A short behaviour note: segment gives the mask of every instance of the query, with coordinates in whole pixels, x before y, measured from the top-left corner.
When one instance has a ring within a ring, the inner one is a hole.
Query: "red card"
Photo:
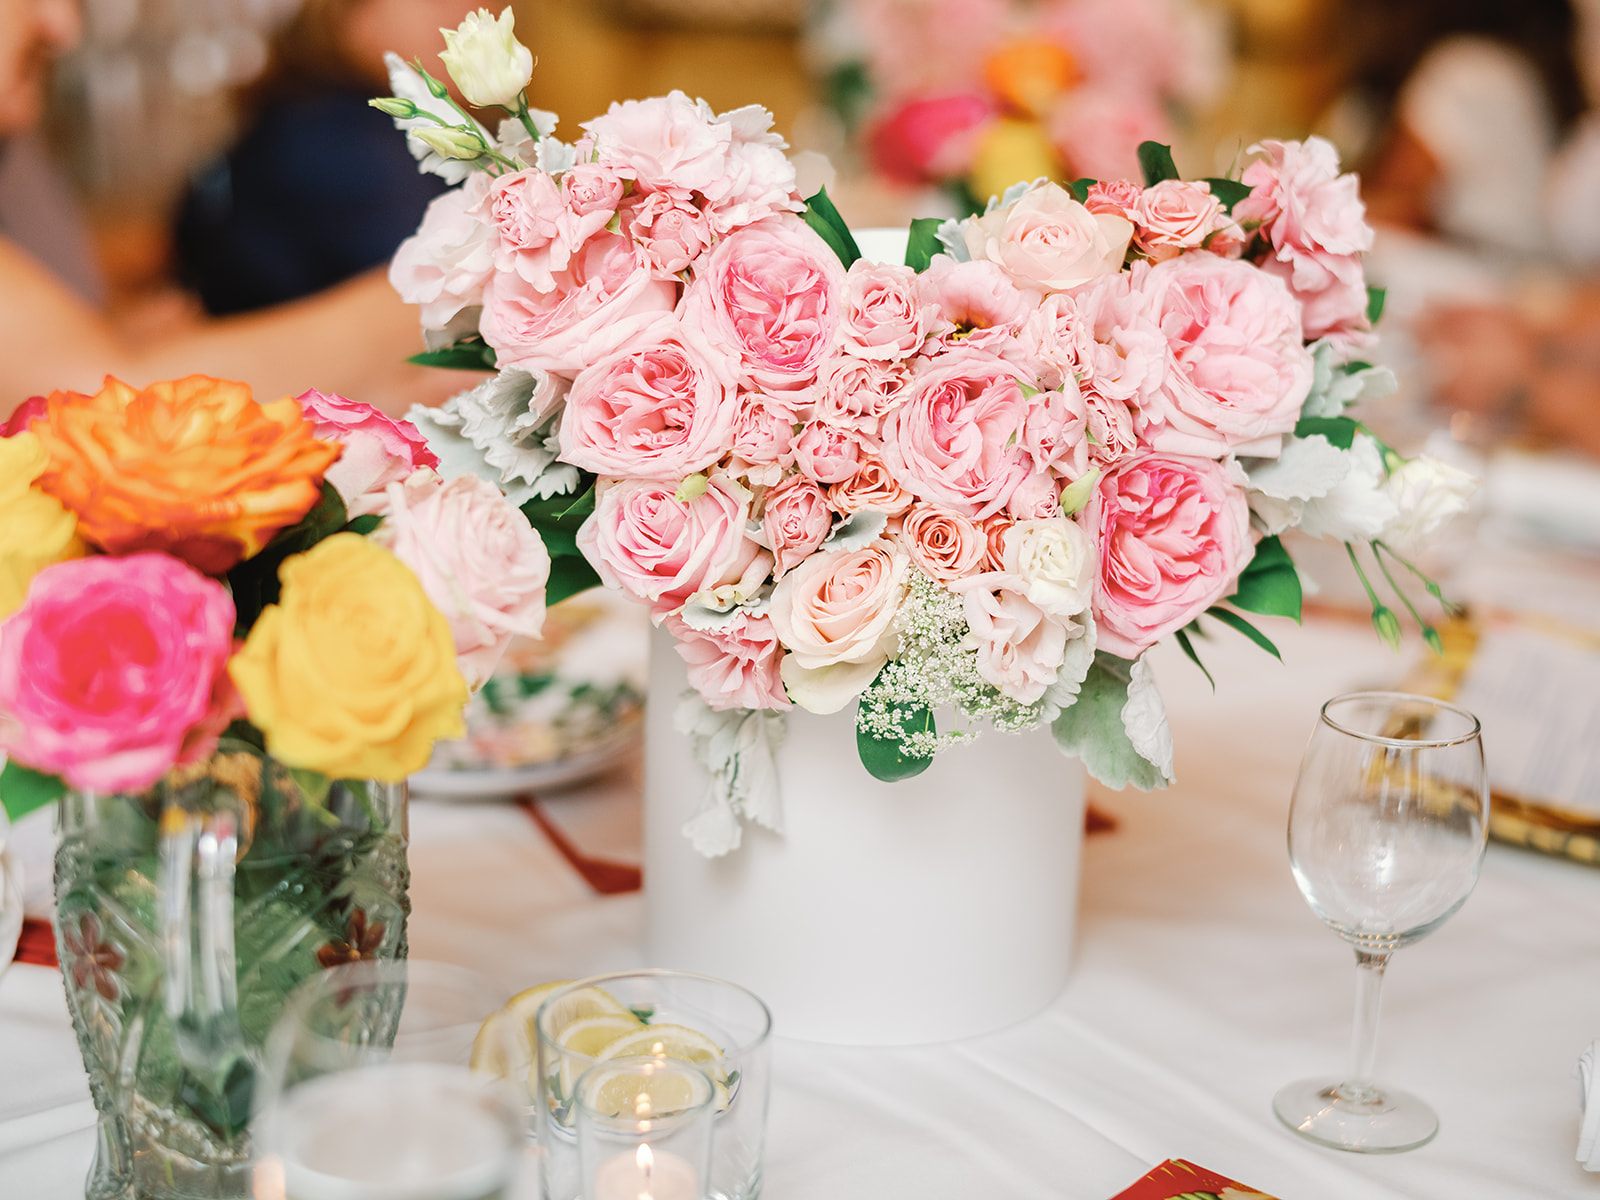
[[[1111,1200],[1275,1200],[1270,1196],[1182,1159],[1170,1159],[1154,1168]]]

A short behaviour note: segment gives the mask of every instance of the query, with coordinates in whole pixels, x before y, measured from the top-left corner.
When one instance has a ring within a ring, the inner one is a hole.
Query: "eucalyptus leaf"
[[[65,793],[66,787],[58,777],[35,771],[14,760],[8,760],[0,770],[0,803],[9,819],[14,822],[23,816],[55,801]]]
[[[846,223],[823,188],[804,202],[806,206],[802,214],[804,220],[832,249],[847,269],[861,257],[861,253]]]
[[[1300,621],[1303,596],[1298,573],[1289,554],[1277,536],[1262,538],[1256,548],[1255,555],[1240,575],[1234,595],[1227,598],[1226,602],[1245,611],[1267,615],[1285,616]]]
[[[1138,145],[1137,155],[1143,176],[1144,186],[1149,187],[1168,179],[1176,179],[1180,177],[1172,157],[1170,146],[1147,140]]]
[[[1076,702],[1061,712],[1050,728],[1062,752],[1080,757],[1089,773],[1108,787],[1120,788],[1130,784],[1144,791],[1164,787],[1169,780],[1159,767],[1139,753],[1128,733],[1123,715],[1129,699],[1133,662],[1099,651],[1079,691]]]
[[[900,739],[882,738],[866,732],[858,725],[857,730],[857,745],[860,761],[873,777],[886,782],[895,782],[914,777],[932,765],[932,757],[908,757],[903,752],[904,743]],[[936,731],[934,714],[926,706],[906,711],[898,723],[907,734]]]
[[[937,234],[942,221],[938,218],[918,218],[911,221],[904,263],[918,273],[926,270],[934,257],[942,251],[943,247]]]

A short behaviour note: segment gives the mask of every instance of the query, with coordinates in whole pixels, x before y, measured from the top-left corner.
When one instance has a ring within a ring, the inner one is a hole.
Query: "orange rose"
[[[46,415],[30,427],[52,459],[37,485],[77,513],[80,534],[116,556],[149,549],[169,553],[205,573],[217,575],[260,550],[277,531],[298,521],[319,501],[322,474],[339,457],[340,447],[315,440],[312,427],[292,398],[257,405],[246,385],[195,375],[138,390],[109,376],[96,396],[57,391],[48,398]]]
[[[1057,98],[1079,80],[1081,73],[1071,54],[1060,45],[1040,40],[1024,40],[1007,43],[989,57],[984,66],[984,80],[994,93],[1015,112],[1028,117],[1041,117],[1050,110]]]

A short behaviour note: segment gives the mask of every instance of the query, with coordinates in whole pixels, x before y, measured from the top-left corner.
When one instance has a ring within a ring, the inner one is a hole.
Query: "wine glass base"
[[[1304,1138],[1332,1148],[1361,1153],[1395,1153],[1417,1148],[1432,1140],[1439,1128],[1438,1117],[1424,1101],[1408,1092],[1374,1086],[1361,1096],[1341,1095],[1342,1081],[1324,1078],[1294,1082],[1281,1089],[1273,1099],[1273,1111],[1286,1126]]]

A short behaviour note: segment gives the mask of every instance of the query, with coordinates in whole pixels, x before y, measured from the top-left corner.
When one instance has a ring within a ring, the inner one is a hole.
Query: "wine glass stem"
[[[1357,949],[1357,990],[1349,1074],[1338,1090],[1343,1099],[1357,1103],[1371,1103],[1377,1100],[1378,1092],[1373,1082],[1380,1014],[1381,992],[1385,969],[1392,952],[1373,953]]]

